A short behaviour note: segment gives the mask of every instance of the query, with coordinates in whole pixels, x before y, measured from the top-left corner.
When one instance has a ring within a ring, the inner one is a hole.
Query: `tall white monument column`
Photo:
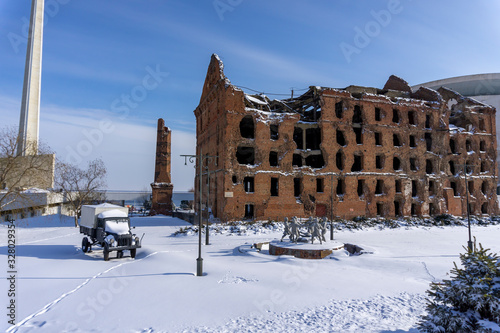
[[[40,91],[41,87],[41,72],[42,54],[43,32],[44,0],[32,0],[28,41],[26,59],[21,109],[19,129],[19,139],[17,155],[36,155],[38,148],[39,126]]]

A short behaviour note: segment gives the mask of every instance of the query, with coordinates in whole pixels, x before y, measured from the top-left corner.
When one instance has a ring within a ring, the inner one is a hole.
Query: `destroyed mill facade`
[[[422,87],[415,91],[403,80],[392,75],[382,89],[356,86],[340,89],[312,86],[301,96],[280,100],[271,100],[265,95],[249,95],[233,85],[224,75],[222,62],[217,55],[212,55],[199,104],[195,111],[197,131],[197,155],[217,156],[217,159],[203,159],[200,199],[200,180],[198,174],[195,180],[195,202],[210,209],[215,218],[225,221],[243,219],[274,220],[292,216],[305,217],[351,218],[357,216],[375,217],[426,216],[445,214],[464,216],[467,212],[466,197],[468,193],[470,214],[498,214],[496,150],[495,108],[445,88],[434,90]]]

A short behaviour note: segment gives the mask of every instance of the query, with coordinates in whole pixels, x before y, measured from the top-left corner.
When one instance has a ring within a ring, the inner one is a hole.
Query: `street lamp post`
[[[206,230],[206,234],[205,245],[209,245],[209,224],[210,212],[209,208],[210,200],[209,202],[210,189],[209,191],[210,183],[210,174],[208,166],[208,163],[206,167],[207,175],[207,189],[206,208],[207,217]]]
[[[469,251],[473,251],[473,244],[471,238],[471,227],[470,218],[469,199],[469,195],[467,179],[467,162],[465,162],[464,165],[465,189],[466,187],[466,205],[468,224],[468,237],[469,235],[468,243],[468,247]]]
[[[334,240],[333,223],[333,200],[333,172],[331,175],[331,182],[330,205],[330,210],[331,214],[330,219],[330,240]]]
[[[203,260],[201,252],[202,234],[201,236],[202,230],[202,166],[205,160],[207,160],[207,171],[208,169],[208,163],[214,159],[218,157],[216,156],[203,155],[200,148],[200,155],[179,155],[185,158],[185,165],[187,165],[187,162],[192,163],[198,162],[199,192],[198,217],[198,232],[199,236],[198,243],[198,258],[196,259],[197,263],[197,276],[203,276]],[[206,231],[208,235],[209,229],[207,220],[207,227]],[[208,236],[206,240],[208,246]]]

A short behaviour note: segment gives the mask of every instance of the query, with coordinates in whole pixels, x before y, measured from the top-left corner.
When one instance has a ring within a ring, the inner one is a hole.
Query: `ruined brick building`
[[[152,201],[151,214],[153,215],[160,214],[172,216],[172,203],[173,185],[171,182],[171,130],[167,127],[164,126],[164,119],[158,119],[157,134],[157,142],[155,164],[155,172],[154,183],[151,184],[152,190]]]
[[[355,86],[339,89],[313,86],[301,96],[282,100],[271,100],[263,95],[249,95],[232,85],[223,73],[223,63],[213,54],[208,70],[199,105],[194,112],[197,124],[197,154],[220,156],[214,163],[205,160],[202,187],[202,202],[207,202],[206,187],[209,178],[208,205],[215,216],[224,221],[246,218],[261,219],[281,219],[286,216],[319,216],[351,218],[355,216],[423,216],[441,214],[465,215],[467,210],[465,196],[469,192],[469,208],[472,215],[496,214],[498,210],[496,191],[497,183],[495,109],[447,89],[432,90],[424,87],[414,92],[403,79],[391,76],[382,89]],[[197,197],[200,179],[195,179]]]

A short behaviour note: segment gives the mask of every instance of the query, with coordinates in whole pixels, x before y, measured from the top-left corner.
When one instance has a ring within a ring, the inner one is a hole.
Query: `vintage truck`
[[[109,261],[109,252],[117,251],[117,258],[123,257],[123,250],[129,250],[131,258],[135,258],[137,248],[141,248],[141,242],[139,238],[131,232],[130,224],[130,220],[128,216],[128,208],[107,203],[96,205],[82,205],[80,224],[80,232],[85,235],[82,240],[82,251],[85,253],[90,252],[92,245],[100,245],[103,249],[104,260]]]

